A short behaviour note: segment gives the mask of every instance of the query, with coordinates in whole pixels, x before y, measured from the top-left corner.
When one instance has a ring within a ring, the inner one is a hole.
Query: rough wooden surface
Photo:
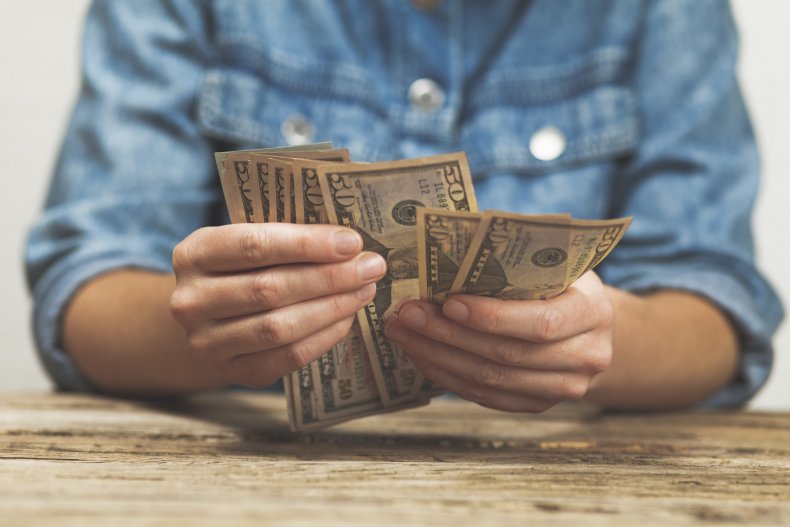
[[[299,435],[288,432],[282,398],[256,394],[229,394],[206,396],[179,403],[159,404],[84,396],[39,394],[0,394],[0,525],[267,525],[485,525],[790,525],[790,413],[685,413],[662,415],[599,415],[587,408],[563,407],[542,416],[501,414],[458,401],[437,401],[427,408],[361,420],[317,434]]]

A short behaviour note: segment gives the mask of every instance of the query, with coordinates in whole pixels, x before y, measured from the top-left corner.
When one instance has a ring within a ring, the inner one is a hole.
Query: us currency
[[[417,210],[417,239],[419,274],[419,293],[420,299],[435,303],[443,303],[449,295],[451,286],[461,263],[469,249],[472,240],[482,218],[482,214],[469,212],[422,208]],[[411,391],[412,396],[418,394],[429,398],[440,394],[445,391],[418,372],[417,379]]]
[[[362,417],[421,406],[429,403],[427,399],[419,397],[392,407],[384,406],[374,379],[358,323],[354,322],[351,333],[330,351],[312,364],[293,373],[294,381],[294,397],[289,408],[289,417],[292,431],[308,431],[317,430]]]
[[[355,323],[350,333],[322,358],[285,377],[286,386],[291,385],[291,395],[288,401],[290,420],[293,430],[314,430],[381,411],[382,405],[357,323]],[[295,207],[296,201],[294,193],[290,191],[295,186],[292,182],[295,174],[301,177],[314,173],[318,164],[329,162],[349,161],[350,157],[345,149],[293,154],[300,157],[266,156],[267,172],[278,176],[280,198],[275,206],[284,212],[277,219],[304,224],[306,217],[312,214],[314,203],[306,212]]]
[[[225,200],[232,223],[260,222],[264,215],[262,208],[254,208],[254,202],[257,192],[255,186],[257,180],[251,172],[250,159],[250,154],[273,153],[287,153],[306,152],[331,149],[331,143],[317,143],[319,144],[303,145],[296,147],[283,147],[223,152],[215,152],[215,159]]]
[[[566,288],[570,285],[584,273],[596,267],[612,250],[618,244],[631,222],[631,217],[612,220],[572,220],[571,225],[569,255],[565,283]]]
[[[318,412],[320,419],[325,420],[349,416],[355,418],[370,414],[384,407],[373,373],[372,368],[358,321],[354,320],[350,333],[345,337],[327,353],[311,364],[313,381],[318,383]]]
[[[297,430],[317,429],[351,419],[374,413],[383,407],[357,322],[355,321],[349,334],[320,359],[290,375],[293,392],[292,400],[295,416],[292,427]],[[330,162],[349,161],[348,150],[341,149],[309,154],[299,158],[276,158],[272,166],[276,169],[279,165],[284,181],[302,180],[314,175],[318,164]],[[313,200],[298,200],[285,183],[282,202],[291,204],[293,215],[289,213],[287,204],[284,218],[299,223],[321,223],[313,219],[326,218],[326,213],[319,210],[324,205]],[[303,186],[291,183],[290,188],[301,190]]]
[[[412,387],[418,380],[417,370],[406,354],[386,339],[383,330],[384,321],[402,301],[419,296],[418,265],[416,235],[417,209],[421,207],[442,208],[454,211],[477,211],[477,205],[466,157],[462,152],[427,158],[367,164],[321,165],[318,170],[318,179],[330,222],[354,228],[362,235],[365,250],[380,253],[387,262],[388,272],[378,285],[373,300],[358,313],[358,318],[377,384],[385,406],[395,406],[415,400]]]
[[[316,165],[322,162],[351,162],[348,150],[344,149],[332,149],[321,151],[301,152],[288,156],[278,157],[285,167],[284,196],[285,209],[284,216],[292,222],[297,223],[307,223],[304,218],[308,215],[299,209],[305,205],[297,201],[297,193],[301,193],[303,180],[311,173],[315,173]]]
[[[419,293],[420,299],[436,303],[443,303],[449,295],[453,281],[458,273],[459,268],[470,247],[483,215],[476,213],[422,208],[417,210],[417,237],[419,276]]]
[[[270,176],[274,171],[272,165],[279,159],[287,160],[292,158],[279,157],[273,154],[251,153],[249,157],[253,180],[252,189],[250,196],[253,211],[264,218],[265,222],[277,221],[277,211],[272,212],[271,206],[272,204],[270,188],[270,184],[274,184]],[[344,161],[348,160],[347,149],[328,149],[319,151],[304,151],[292,152],[288,155],[310,158]],[[283,209],[282,221],[285,215]]]
[[[293,159],[293,183],[295,205],[297,212],[297,222],[307,224],[330,224],[317,174],[321,161],[301,159]],[[346,157],[340,162],[346,162],[350,160],[346,151]]]
[[[253,192],[249,169],[248,155],[241,153],[229,153],[223,160],[224,166],[222,182],[222,187],[231,223],[253,223],[258,222],[259,218],[255,216],[252,202]]]
[[[236,223],[245,222],[249,223],[269,221],[267,184],[269,180],[268,175],[272,161],[286,161],[293,158],[272,158],[271,154],[286,154],[303,158],[327,161],[349,161],[348,151],[344,149],[331,149],[329,142],[316,145],[307,145],[296,148],[281,148],[226,152],[217,153],[215,157],[219,167],[221,163],[220,177],[232,222]],[[311,373],[308,366],[307,371],[301,371],[283,378],[289,415],[289,420],[294,428],[307,429],[317,428],[338,422],[328,417],[319,415],[319,398],[313,389]]]
[[[249,154],[251,169],[253,173],[253,179],[252,190],[250,198],[253,211],[259,215],[266,223],[272,222],[273,218],[271,212],[269,199],[270,191],[269,187],[270,159],[268,155],[257,153]]]
[[[221,182],[225,180],[225,161],[228,155],[235,153],[255,154],[258,153],[280,153],[287,155],[297,152],[327,150],[332,148],[332,142],[323,142],[303,145],[253,149],[216,152],[214,154],[215,161]]]
[[[630,223],[630,218],[597,221],[577,220],[565,217],[538,217],[499,212],[486,212],[483,217],[469,251],[463,261],[451,287],[451,292],[483,295],[506,299],[548,299],[557,296],[587,270],[591,269],[609,253]]]
[[[567,253],[570,219],[541,220],[531,217],[506,213],[486,213],[472,244],[472,248],[466,256],[451,287],[451,291],[513,299],[546,299],[558,295],[564,285],[567,266]]]

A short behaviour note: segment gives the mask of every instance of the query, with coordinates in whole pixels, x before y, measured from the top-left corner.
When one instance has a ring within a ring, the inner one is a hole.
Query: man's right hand
[[[272,223],[268,224],[239,224],[199,229],[182,241],[174,250],[173,263],[177,284],[170,302],[170,310],[174,318],[186,331],[190,349],[195,356],[210,364],[229,382],[254,387],[268,386],[284,375],[316,360],[347,334],[357,310],[366,305],[375,295],[375,282],[383,277],[386,271],[385,260],[375,253],[362,252],[362,240],[354,230],[336,226]]]

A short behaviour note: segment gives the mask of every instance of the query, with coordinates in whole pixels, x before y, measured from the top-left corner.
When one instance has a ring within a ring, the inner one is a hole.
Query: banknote
[[[280,147],[215,153],[215,158],[230,218],[232,223],[258,223],[270,221],[268,206],[268,193],[267,189],[269,160],[264,154],[283,154],[348,161],[348,153],[346,149],[332,149],[331,143],[326,142],[292,147]],[[298,406],[294,402],[293,378],[287,374],[283,379],[285,394],[289,410],[289,422],[296,423],[294,409]]]
[[[483,295],[506,299],[528,300],[553,298],[563,291],[576,279],[605,257],[630,223],[630,218],[597,221],[573,219],[569,217],[528,216],[503,212],[485,212],[468,252],[451,287],[451,292]]]
[[[283,153],[293,154],[331,149],[331,143],[317,143],[319,144],[303,145],[296,147],[283,147],[224,152],[215,152],[215,159],[220,176],[220,180],[229,214],[232,223],[259,222],[269,221],[268,215],[259,204],[260,200],[259,193],[266,189],[258,184],[258,167],[251,166],[251,155],[266,153]]]
[[[450,292],[453,281],[458,273],[459,268],[470,247],[483,215],[479,213],[422,208],[417,210],[417,238],[419,277],[419,293],[420,299],[436,303],[443,303]]]
[[[451,292],[492,296],[511,299],[544,299],[556,296],[562,289],[565,281],[570,220],[566,218],[544,220],[518,214],[485,212],[478,231],[451,287]]]
[[[318,360],[291,375],[292,383],[299,387],[293,394],[294,407],[300,409],[301,414],[295,425],[301,429],[319,428],[321,423],[338,424],[338,419],[356,418],[373,413],[383,407],[357,321],[355,321],[349,334]],[[330,162],[347,162],[351,159],[346,149],[339,149],[306,154],[298,154],[301,158],[277,158],[272,166],[282,166],[286,180],[302,182],[304,178],[311,179],[310,184],[316,185],[315,172],[318,164]],[[290,202],[291,214],[287,204],[285,216],[297,223],[328,223],[323,203],[312,200],[299,200],[286,183],[284,194],[289,198],[283,202]],[[301,192],[304,186],[291,183],[290,188]],[[313,399],[310,403],[302,402],[301,397],[309,397]]]
[[[273,221],[270,206],[269,197],[270,193],[269,189],[270,157],[269,155],[258,153],[249,154],[250,164],[250,169],[253,173],[253,180],[250,198],[253,211],[267,223]]]
[[[292,163],[294,200],[297,213],[297,222],[305,224],[328,224],[329,220],[317,174],[318,166],[324,161],[318,160],[294,159]],[[348,162],[350,159],[346,150],[344,158],[340,162]],[[327,161],[337,161],[335,158]]]
[[[231,223],[252,223],[261,221],[255,214],[252,201],[253,197],[253,191],[249,167],[248,155],[243,153],[229,153],[223,160],[224,166],[222,182],[222,187]]]
[[[377,285],[375,298],[358,313],[349,333],[321,358],[283,378],[292,430],[316,430],[356,418],[423,405],[444,390],[418,372],[405,353],[385,338],[383,323],[406,299],[417,298],[440,304],[452,294],[462,293],[491,296],[503,299],[548,299],[557,295],[606,258],[622,238],[632,218],[608,220],[577,220],[568,215],[525,215],[494,211],[479,214],[468,164],[463,152],[419,159],[370,163],[351,163],[348,151],[323,143],[295,148],[218,152],[215,157],[232,222],[282,222],[345,225],[358,231],[363,239],[364,250],[379,253],[387,262],[387,274]]]
[[[633,219],[628,217],[612,220],[572,220],[569,238],[568,264],[565,281],[565,287],[569,286],[583,274],[597,266],[613,249],[619,242]]]
[[[330,222],[354,228],[362,235],[365,250],[379,253],[387,261],[388,273],[377,285],[376,293],[372,301],[359,313],[358,318],[379,390],[385,406],[395,406],[413,399],[412,388],[418,377],[416,368],[405,353],[385,338],[383,330],[384,321],[404,299],[419,297],[418,263],[416,239],[417,208],[424,207],[471,211],[478,210],[465,153],[455,153],[427,158],[365,164],[329,164],[318,167],[318,178]]]
[[[224,182],[225,178],[225,161],[228,155],[235,153],[253,154],[254,153],[280,153],[288,155],[296,152],[307,151],[327,150],[332,148],[332,142],[321,142],[309,144],[293,146],[283,146],[242,150],[215,152],[214,156],[220,180]]]
[[[283,172],[282,189],[283,195],[282,200],[284,221],[295,223],[305,223],[303,214],[300,220],[299,215],[299,206],[304,203],[297,203],[296,194],[301,190],[301,186],[297,188],[297,178],[300,184],[304,176],[303,172],[312,170],[313,174],[318,162],[350,162],[350,156],[347,149],[329,149],[321,151],[309,151],[294,153],[287,156],[275,156],[275,174],[279,168]]]
[[[383,407],[383,403],[372,371],[372,367],[366,349],[359,322],[355,319],[349,334],[345,337],[326,354],[311,364],[313,381],[318,383],[318,416],[323,419],[333,419],[345,416],[360,415]]]

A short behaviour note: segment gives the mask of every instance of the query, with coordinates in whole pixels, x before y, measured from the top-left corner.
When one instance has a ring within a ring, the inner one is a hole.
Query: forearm
[[[611,367],[593,380],[588,399],[610,409],[664,409],[688,407],[704,399],[723,387],[730,381],[736,369],[738,349],[736,334],[731,324],[720,310],[696,295],[677,291],[660,292],[642,297],[608,287],[615,311],[613,334],[613,358]]]
[[[185,394],[219,387],[226,383],[212,367],[199,361],[189,352],[184,330],[173,320],[169,308],[170,297],[175,287],[175,279],[173,275],[134,270],[122,270],[97,277],[78,291],[66,312],[64,319],[64,337],[66,349],[89,379],[102,390],[112,393],[132,395],[164,395]]]

